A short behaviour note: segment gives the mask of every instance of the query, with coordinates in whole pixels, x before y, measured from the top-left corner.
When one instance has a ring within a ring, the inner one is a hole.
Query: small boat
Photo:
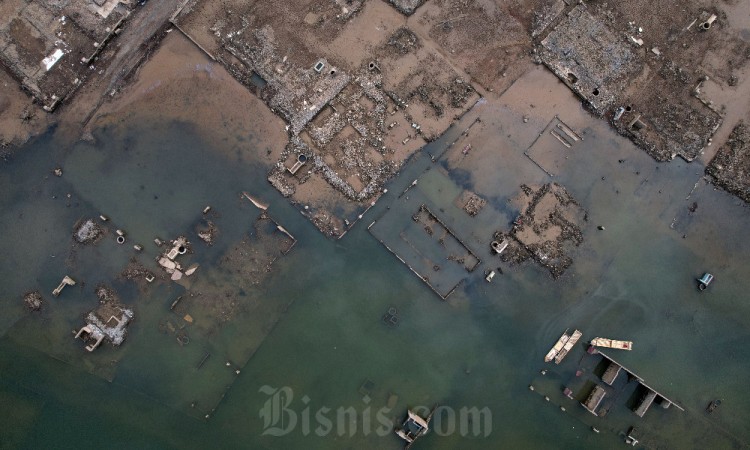
[[[555,364],[559,364],[565,358],[569,352],[578,341],[583,333],[576,329],[564,345],[561,351],[556,355],[555,360]]]
[[[567,330],[566,330],[551,349],[545,357],[545,362],[549,362],[553,360],[559,353],[565,345],[569,340],[571,336],[567,334]]]
[[[709,284],[713,281],[714,277],[712,274],[708,273],[704,273],[704,275],[700,278],[698,280],[699,285],[698,286],[699,290],[703,291],[707,288]]]
[[[597,338],[592,339],[591,344],[592,346],[611,348],[625,350],[632,350],[633,343],[630,341],[622,341],[605,338],[601,338],[597,337]]]

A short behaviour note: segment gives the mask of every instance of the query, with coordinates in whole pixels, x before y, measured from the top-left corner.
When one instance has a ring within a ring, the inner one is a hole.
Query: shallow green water
[[[686,198],[703,167],[678,161],[661,165],[593,121],[582,147],[555,180],[569,190],[590,213],[584,244],[573,253],[575,263],[558,282],[533,264],[506,268],[492,285],[483,281],[483,263],[445,303],[370,235],[365,226],[396,206],[397,197],[416,177],[427,177],[420,187],[435,203],[442,201],[438,189],[454,190],[445,179],[423,174],[434,165],[425,154],[412,159],[365,219],[340,241],[329,241],[266,183],[264,167],[238,163],[240,154],[255,149],[205,141],[185,123],[124,123],[96,132],[97,143],[62,146],[51,132],[31,144],[0,169],[0,251],[5,260],[0,271],[0,407],[0,448],[99,446],[110,448],[221,447],[250,448],[402,448],[394,434],[379,437],[376,414],[394,393],[397,399],[385,418],[401,417],[410,405],[489,408],[491,429],[433,433],[413,448],[600,448],[621,445],[619,433],[634,424],[646,432],[645,443],[673,448],[739,448],[750,442],[750,397],[743,383],[750,368],[750,277],[749,210],[734,198],[701,183],[690,199],[699,203],[698,212],[688,215]],[[114,279],[134,253],[129,245],[117,246],[110,235],[98,245],[71,252],[71,231],[76,219],[106,214],[135,241],[148,248],[142,262],[153,268],[153,237],[169,238],[191,232],[205,204],[221,214],[219,243],[192,256],[202,267],[195,276],[223,280],[211,266],[250,226],[254,217],[238,193],[248,191],[270,203],[270,214],[300,240],[296,247],[273,266],[272,274],[248,297],[268,309],[250,309],[228,324],[205,331],[183,348],[157,329],[161,316],[169,316],[169,305],[185,289],[167,281],[142,289],[123,280],[113,283],[124,302],[134,306],[137,316],[124,346],[87,355],[70,334],[93,304],[93,285]],[[620,361],[685,407],[686,411],[651,409],[643,420],[624,407],[598,419],[560,395],[584,349],[580,345],[564,363],[541,377],[542,357],[564,329],[581,328],[588,339],[597,335],[633,338],[637,351],[616,355]],[[504,202],[522,182],[543,182],[546,178],[521,153],[529,145],[520,138],[507,144],[516,149],[496,177],[499,209],[511,219]],[[260,389],[290,387],[294,396],[289,407],[299,420],[289,435],[269,436],[261,412],[271,398]],[[210,420],[200,420],[189,405],[197,397],[213,398],[221,391],[226,393]],[[20,300],[23,292],[40,288],[47,302],[41,314],[26,313]],[[54,300],[49,293],[65,273],[85,281]],[[498,128],[519,119],[503,108],[483,113]],[[710,269],[718,281],[699,295],[692,279]],[[459,228],[469,220],[452,210],[448,196],[443,219]],[[398,309],[399,325],[389,329],[380,319],[392,305]],[[723,404],[711,417],[703,413],[707,402],[721,397]],[[337,422],[336,410],[351,407],[357,416]],[[436,155],[455,130],[425,150]],[[224,368],[224,358],[232,357],[242,373]],[[330,428],[314,416],[322,409],[331,422]],[[203,368],[194,369],[207,350],[211,355]],[[471,244],[488,253],[477,233]],[[62,179],[50,174],[59,165],[65,170]],[[370,379],[365,400],[359,386]],[[302,425],[308,410],[311,426]],[[470,185],[476,180],[455,180]]]

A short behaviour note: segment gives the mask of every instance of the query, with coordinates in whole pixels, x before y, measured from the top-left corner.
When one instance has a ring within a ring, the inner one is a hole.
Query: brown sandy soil
[[[394,52],[388,43],[377,52],[384,75],[384,90],[393,91],[409,105],[403,110],[420,127],[420,131],[426,140],[431,141],[440,136],[455,120],[456,116],[460,115],[477,101],[479,97],[468,83],[468,77],[465,82],[455,81],[461,75],[461,71],[455,71],[448,61],[434,51],[431,45],[421,44],[402,55]]]
[[[183,1],[181,0],[161,0],[157,2],[151,1],[137,8],[131,15],[121,33],[103,50],[93,68],[72,98],[66,99],[54,114],[60,125],[57,130],[58,137],[69,141],[78,140],[81,136],[82,128],[86,127],[101,105],[110,100],[124,86],[130,83],[136,70],[148,57],[160,43],[168,26],[168,19]]]
[[[6,113],[0,108],[0,143],[11,142],[17,148],[30,137],[43,131],[56,122],[60,124],[56,132],[61,141],[74,141],[80,137],[82,126],[86,125],[99,106],[110,98],[111,93],[129,82],[129,76],[159,42],[162,36],[157,31],[166,28],[169,18],[183,0],[160,0],[137,7],[129,17],[122,32],[105,47],[91,67],[75,63],[84,55],[89,57],[93,50],[93,42],[102,40],[111,30],[111,26],[118,21],[124,11],[119,9],[105,19],[90,11],[88,5],[66,4],[61,14],[76,20],[59,21],[62,16],[53,18],[52,28],[45,28],[45,21],[51,13],[32,1],[26,8],[22,16],[41,27],[46,32],[45,51],[51,51],[59,39],[65,42],[67,53],[56,65],[40,86],[50,92],[64,93],[68,95],[53,114],[45,113],[38,102],[29,108],[24,117],[34,117],[38,120],[21,120],[22,124],[17,124],[25,105],[32,103],[32,94],[21,92],[18,84],[6,72],[0,71],[0,78],[3,88],[0,92],[0,106],[4,103],[3,99],[5,95],[12,99]],[[0,4],[0,25],[10,22],[19,11],[19,2],[9,1]],[[27,66],[35,71],[42,56],[34,54]],[[70,89],[76,78],[80,81],[78,89]],[[12,59],[21,56],[6,48]]]
[[[122,123],[134,117],[157,119],[167,117],[192,123],[203,133],[216,139],[234,139],[238,136],[246,136],[250,130],[258,141],[255,147],[261,150],[260,154],[242,154],[243,159],[248,161],[260,159],[270,163],[273,157],[285,144],[287,140],[283,121],[277,116],[270,112],[263,102],[237,82],[219,65],[212,61],[178,31],[174,30],[164,39],[160,48],[138,72],[135,81],[111,100],[103,105],[92,122],[96,127],[111,123]],[[196,121],[195,110],[198,106],[201,110],[200,121]],[[221,146],[228,149],[233,146]]]
[[[283,43],[284,53],[293,64],[309,67],[322,55],[314,49],[327,46],[331,42],[341,33],[349,18],[342,18],[342,9],[331,0],[297,0],[293,2],[269,2],[237,0],[230,0],[222,2],[202,1],[190,1],[178,21],[180,26],[211,54],[220,53],[220,38],[227,37],[220,32],[235,29],[243,29],[250,30],[268,25],[274,30],[274,35],[277,41]],[[344,58],[331,57],[332,64],[343,67]],[[305,22],[305,18],[310,12],[317,18],[311,23]]]
[[[462,69],[471,77],[471,81],[481,86],[484,90],[500,94],[505,90],[531,66],[532,39],[530,33],[533,12],[542,9],[552,1],[545,0],[520,0],[505,2],[478,0],[438,0],[425,3],[414,15],[409,18],[408,24],[421,36],[432,40],[434,48],[441,53],[453,64]]]
[[[393,8],[383,1],[370,1],[365,3],[362,10],[350,20],[348,24],[325,48],[325,53],[342,59],[341,66],[353,71],[369,58],[373,56],[375,48],[385,43],[394,32],[407,24],[406,18],[400,14],[393,14]]]
[[[33,104],[31,99],[19,88],[17,83],[4,71],[0,69],[0,153],[11,150],[9,147],[17,147],[27,141],[30,137],[43,131],[51,122],[51,117],[37,106]]]
[[[511,166],[524,173],[524,179],[541,181],[547,177],[535,164],[547,171],[562,172],[567,164],[566,154],[577,149],[574,144],[570,150],[549,134],[548,126],[555,128],[555,123],[562,122],[580,136],[591,116],[580,106],[580,101],[566,89],[560,89],[562,83],[550,72],[543,67],[535,66],[507,90],[498,101],[490,100],[475,107],[471,112],[482,120],[472,126],[468,135],[462,135],[444,156],[450,170],[460,169],[470,173],[477,193],[486,198],[510,193],[496,191],[498,165]],[[499,118],[511,114],[518,123],[508,123]],[[471,148],[464,156],[463,149],[470,144]],[[515,117],[526,117],[526,122]],[[529,157],[523,154],[523,150],[527,151]]]

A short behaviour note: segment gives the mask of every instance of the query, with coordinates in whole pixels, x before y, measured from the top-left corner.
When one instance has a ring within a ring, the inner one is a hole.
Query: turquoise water
[[[750,368],[750,307],[747,301],[750,244],[746,239],[750,210],[732,197],[701,182],[688,203],[685,199],[704,168],[679,161],[660,165],[597,122],[585,127],[586,138],[556,178],[590,213],[583,244],[572,253],[575,263],[558,282],[532,263],[507,268],[489,285],[483,279],[484,262],[445,303],[368,233],[365,226],[397,206],[397,197],[416,177],[426,177],[419,189],[445,210],[445,220],[460,229],[471,222],[437,190],[459,192],[448,177],[433,176],[428,152],[436,156],[461,126],[411,160],[368,216],[340,241],[329,241],[267,184],[263,165],[244,162],[252,147],[206,140],[187,123],[118,123],[97,131],[95,143],[62,144],[53,130],[20,150],[12,161],[0,167],[0,215],[2,267],[0,271],[0,448],[26,448],[83,446],[163,448],[402,448],[396,435],[378,436],[375,413],[397,396],[385,419],[401,418],[414,405],[489,408],[492,428],[475,433],[431,433],[412,448],[600,448],[621,445],[621,433],[634,424],[644,432],[644,444],[669,448],[740,448],[750,443],[750,397],[743,383]],[[685,412],[652,408],[642,420],[623,407],[597,419],[560,394],[585,348],[579,345],[563,364],[541,376],[542,358],[563,330],[581,328],[586,339],[599,335],[634,339],[636,350],[616,358],[686,408]],[[231,321],[221,326],[198,314],[194,325],[185,325],[192,342],[183,348],[159,324],[180,321],[168,308],[176,297],[191,292],[173,283],[137,284],[116,278],[132,256],[155,271],[153,238],[171,239],[180,234],[191,235],[196,252],[188,257],[201,264],[194,286],[233,294],[242,286],[241,308]],[[245,238],[258,214],[239,194],[246,190],[270,204],[269,213],[300,241],[292,251],[275,262],[269,277],[251,288],[219,267],[221,258],[237,242]],[[70,333],[95,304],[94,285],[108,281],[137,314],[124,346],[87,355]],[[528,144],[523,136],[510,140],[506,162],[492,179],[455,178],[461,186],[497,184],[499,214],[513,218],[505,202],[522,182],[545,182],[545,176],[521,155]],[[269,399],[262,386],[292,388],[297,427],[284,437],[264,435],[264,418],[259,414]],[[96,246],[72,249],[72,225],[80,218],[101,215],[128,232],[128,245],[118,247],[111,234]],[[205,205],[211,205],[221,232],[216,246],[204,247],[192,232]],[[500,130],[520,121],[511,110],[483,109],[484,122]],[[21,304],[23,292],[39,288],[47,301],[41,313],[28,313]],[[65,274],[84,281],[55,300],[49,293]],[[709,269],[717,278],[708,291],[698,294],[693,279]],[[316,413],[325,407],[334,426],[318,437]],[[399,325],[390,329],[380,319],[392,305],[398,309]],[[472,231],[468,242],[482,252],[490,235]],[[336,409],[351,407],[357,414],[337,424]],[[722,398],[722,406],[710,417],[703,409],[713,399]],[[302,426],[305,408],[311,412],[311,426]],[[144,253],[136,256],[130,244],[143,243]],[[50,174],[56,166],[64,167],[63,178]],[[692,200],[699,204],[696,214],[686,211]],[[370,411],[371,432],[362,430]],[[195,369],[206,353],[211,354],[203,367]]]

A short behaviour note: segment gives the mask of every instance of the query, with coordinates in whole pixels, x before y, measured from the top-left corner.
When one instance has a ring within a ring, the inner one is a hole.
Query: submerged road
[[[159,0],[146,2],[144,6],[137,7],[133,12],[123,31],[114,43],[120,47],[114,57],[103,76],[104,80],[109,80],[105,93],[117,88],[117,84],[133,70],[140,63],[149,47],[147,44],[163,26],[167,24],[173,13],[182,6],[185,0]]]
[[[146,2],[143,6],[139,6],[134,9],[123,27],[122,33],[109,43],[103,54],[114,48],[115,52],[109,61],[105,61],[106,69],[100,75],[95,63],[95,71],[75,96],[63,105],[60,120],[63,131],[76,134],[85,127],[106,99],[114,94],[121,84],[144,60],[152,46],[148,43],[153,40],[158,41],[162,37],[157,35],[164,26],[168,24],[171,17],[183,4],[186,0],[159,0]]]

